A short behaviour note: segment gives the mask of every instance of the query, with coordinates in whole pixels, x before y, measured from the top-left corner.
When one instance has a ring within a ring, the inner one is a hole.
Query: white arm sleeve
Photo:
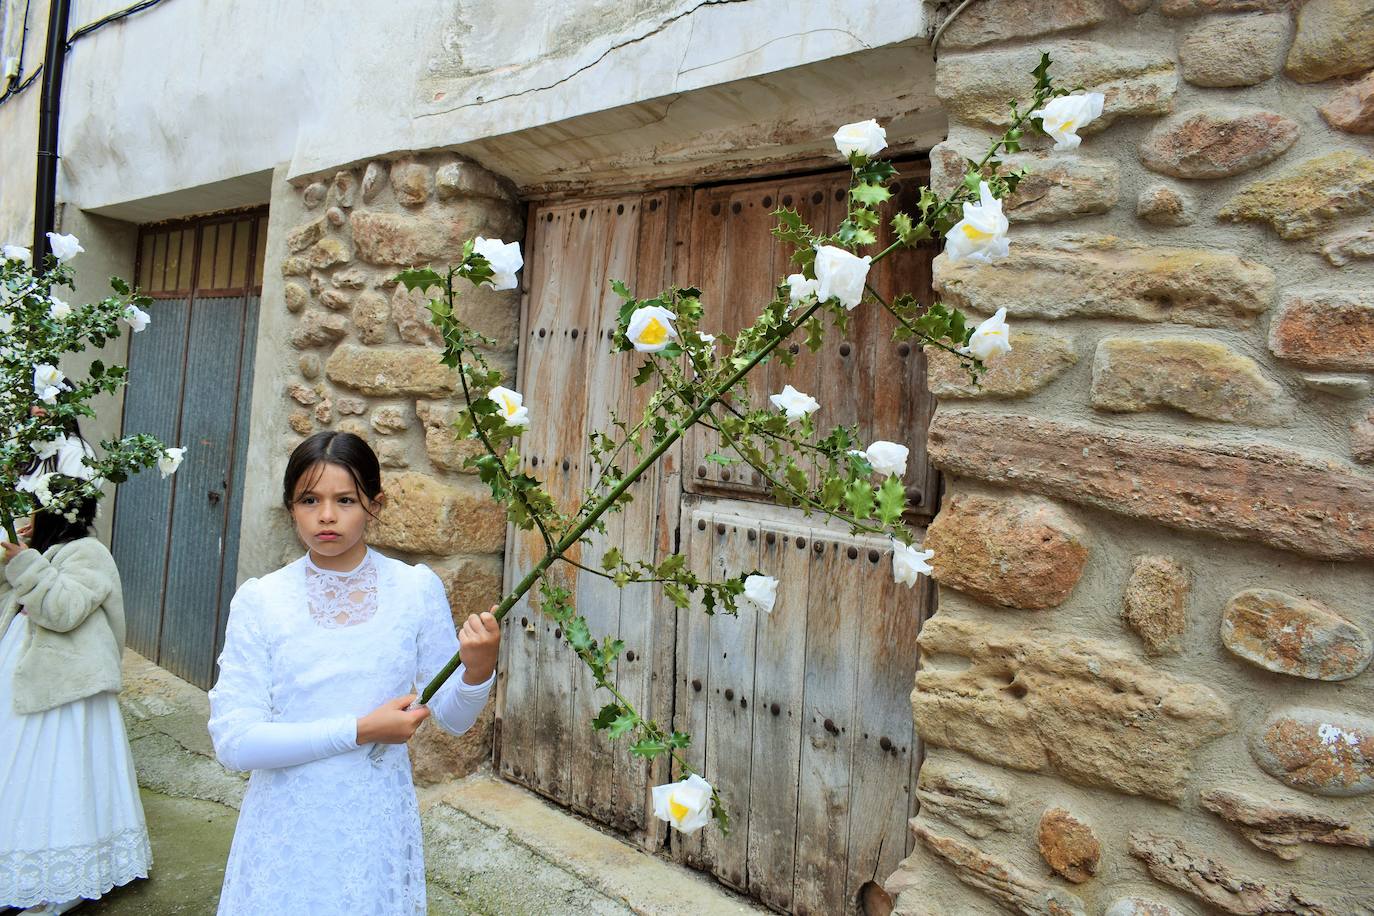
[[[420,631],[417,635],[417,691],[422,691],[424,687],[461,648],[442,583],[434,573],[426,568],[427,578],[424,599],[424,613]],[[428,703],[433,719],[444,729],[454,734],[463,734],[475,723],[486,703],[495,679],[495,672],[482,684],[470,685],[463,680],[466,670],[465,665],[460,665]]]
[[[219,659],[220,674],[209,695],[211,711],[208,726],[217,758],[228,770],[243,771],[293,766],[356,749],[357,718],[346,715],[299,723],[272,722],[269,648],[254,622],[255,604],[252,594],[257,580],[249,580],[232,599],[224,649]]]

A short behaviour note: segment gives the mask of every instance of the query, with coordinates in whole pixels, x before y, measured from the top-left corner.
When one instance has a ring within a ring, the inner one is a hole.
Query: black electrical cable
[[[164,2],[164,0],[144,0],[125,9],[110,14],[77,30],[68,37],[64,46],[64,52],[69,51],[76,41],[107,25],[116,22]],[[21,83],[12,86],[0,95],[0,105],[4,104],[11,97],[19,94],[36,80],[41,73],[43,65],[39,64],[32,73]],[[27,7],[26,5],[25,20],[25,40],[27,35]],[[23,46],[21,41],[20,63],[22,67]]]
[[[12,80],[18,80],[22,73],[24,57],[27,41],[29,16],[32,0],[26,0],[22,21],[22,28],[19,51],[17,58],[18,67]],[[12,82],[0,96],[0,104],[11,95],[20,92],[31,83],[37,74],[36,73],[27,80],[16,84]]]

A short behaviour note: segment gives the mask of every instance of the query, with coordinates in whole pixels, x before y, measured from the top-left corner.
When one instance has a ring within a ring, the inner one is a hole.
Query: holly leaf
[[[408,291],[423,290],[431,287],[443,285],[443,277],[430,268],[412,268],[400,272],[395,279],[406,287]]]
[[[845,504],[849,509],[852,516],[858,519],[864,519],[872,517],[874,508],[874,489],[867,481],[855,479],[845,489]]]
[[[889,200],[892,196],[891,192],[883,185],[865,183],[857,185],[851,189],[850,195],[853,200],[865,207],[875,207]]]
[[[593,727],[598,730],[604,730],[610,728],[612,724],[625,712],[617,703],[610,703],[602,708],[592,722]]]
[[[885,524],[894,524],[900,519],[905,509],[906,501],[906,492],[901,480],[895,475],[890,475],[879,487],[877,493],[877,502],[876,517]]]
[[[630,746],[630,751],[633,755],[648,759],[652,759],[668,751],[668,746],[663,740],[652,738],[643,738]]]
[[[633,730],[638,724],[638,717],[629,712],[625,712],[613,720],[607,727],[608,734],[611,739],[617,739]]]
[[[601,565],[604,570],[609,571],[621,565],[623,560],[620,549],[613,547],[606,551],[602,558]]]

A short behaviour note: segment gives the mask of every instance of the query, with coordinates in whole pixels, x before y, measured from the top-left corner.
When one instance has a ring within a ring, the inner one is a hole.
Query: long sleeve
[[[441,580],[431,571],[426,568],[427,578],[424,595],[424,614],[420,631],[417,636],[417,689],[421,690],[461,648]],[[467,668],[461,664],[429,702],[432,718],[444,729],[454,734],[463,734],[475,723],[486,703],[495,680],[495,673],[480,685],[469,685],[462,679]]]
[[[117,573],[107,549],[93,539],[83,539],[72,546],[58,549],[64,560],[59,566],[34,549],[23,550],[5,565],[4,575],[14,590],[16,599],[34,624],[55,632],[68,632],[76,628],[104,603],[117,579]]]
[[[238,771],[281,768],[298,765],[356,749],[357,718],[344,715],[297,723],[273,722],[269,649],[255,622],[255,580],[250,580],[235,594],[231,606],[224,648],[219,660],[220,674],[209,696],[211,713],[208,726],[217,757],[226,768]]]

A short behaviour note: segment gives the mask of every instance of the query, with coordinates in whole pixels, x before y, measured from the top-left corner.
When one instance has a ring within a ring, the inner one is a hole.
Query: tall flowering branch
[[[511,290],[523,265],[517,244],[477,238],[465,246],[461,262],[442,273],[429,269],[406,270],[396,278],[410,290],[439,290],[428,306],[444,340],[443,363],[458,370],[463,400],[454,425],[457,436],[479,440],[483,452],[468,460],[517,528],[539,532],[546,551],[495,608],[498,619],[538,585],[537,607],[559,624],[559,632],[610,699],[590,724],[614,738],[629,738],[631,753],[649,760],[668,754],[686,779],[654,788],[655,814],[688,833],[714,818],[723,830],[729,822],[720,794],[681,757],[691,738],[642,716],[614,685],[613,668],[625,645],[619,638],[596,638],[572,604],[572,593],[546,575],[559,562],[624,585],[653,582],[678,608],[689,608],[697,596],[707,614],[735,614],[744,606],[771,613],[778,581],[756,570],[742,570],[717,582],[693,574],[681,552],[652,563],[608,548],[594,567],[568,555],[630,501],[629,489],[689,430],[698,424],[714,432],[721,447],[706,460],[722,464],[745,463],[758,473],[775,502],[837,519],[853,532],[886,537],[893,546],[893,579],[911,587],[930,570],[931,551],[920,551],[904,518],[909,508],[903,483],[909,449],[892,441],[861,442],[855,426],[817,427],[823,404],[790,385],[770,395],[766,407],[754,408],[748,381],[753,370],[770,359],[790,368],[795,358],[785,342],[800,334],[813,353],[821,347],[831,326],[845,332],[852,311],[868,303],[889,310],[899,321],[893,337],[955,353],[976,381],[989,358],[1010,349],[1004,309],[974,327],[960,311],[938,303],[924,308],[910,292],[885,302],[867,282],[871,268],[898,250],[943,237],[950,260],[990,261],[1007,255],[1010,240],[1001,200],[1014,191],[1022,173],[999,174],[1001,152],[1017,152],[1027,127],[1045,131],[1065,150],[1077,145],[1077,130],[1102,111],[1100,94],[1073,95],[1052,85],[1047,54],[1036,69],[1034,95],[1025,108],[1012,104],[1012,123],[980,161],[970,160],[964,181],[947,196],[924,187],[914,211],[892,214],[893,243],[871,255],[897,170],[878,155],[886,146],[885,130],[872,120],[843,126],[834,139],[851,168],[848,213],[829,235],[809,225],[793,209],[779,208],[774,236],[793,247],[795,272],[779,281],[755,322],[733,335],[714,336],[700,330],[705,310],[698,288],[675,287],[643,300],[618,279],[610,282],[621,301],[611,352],[640,355],[634,385],[653,387],[641,416],[633,422],[613,417],[612,432],[592,431],[587,439],[594,479],[576,510],[562,512],[538,479],[524,470],[515,440],[533,423],[549,422],[485,362],[482,350],[494,344],[455,317],[456,281]],[[419,702],[427,702],[461,663],[457,655],[423,689]]]
[[[0,417],[6,434],[0,444],[0,520],[7,538],[14,539],[15,520],[39,510],[65,514],[73,521],[83,501],[100,499],[104,482],[121,483],[132,473],[157,465],[165,478],[179,467],[185,449],[166,447],[153,436],[140,434],[100,443],[102,454],[98,456],[68,432],[79,418],[96,416],[90,401],[98,395],[115,393],[127,383],[127,369],[94,360],[85,379],[68,377],[60,367],[64,356],[100,346],[121,335],[123,326],[139,333],[149,324],[148,299],[137,295],[120,278],[111,279],[112,295],[96,303],[73,306],[54,293],[73,286],[74,275],[69,262],[84,250],[74,236],[49,233],[52,252],[40,270],[34,270],[30,250],[9,244],[0,249]]]

